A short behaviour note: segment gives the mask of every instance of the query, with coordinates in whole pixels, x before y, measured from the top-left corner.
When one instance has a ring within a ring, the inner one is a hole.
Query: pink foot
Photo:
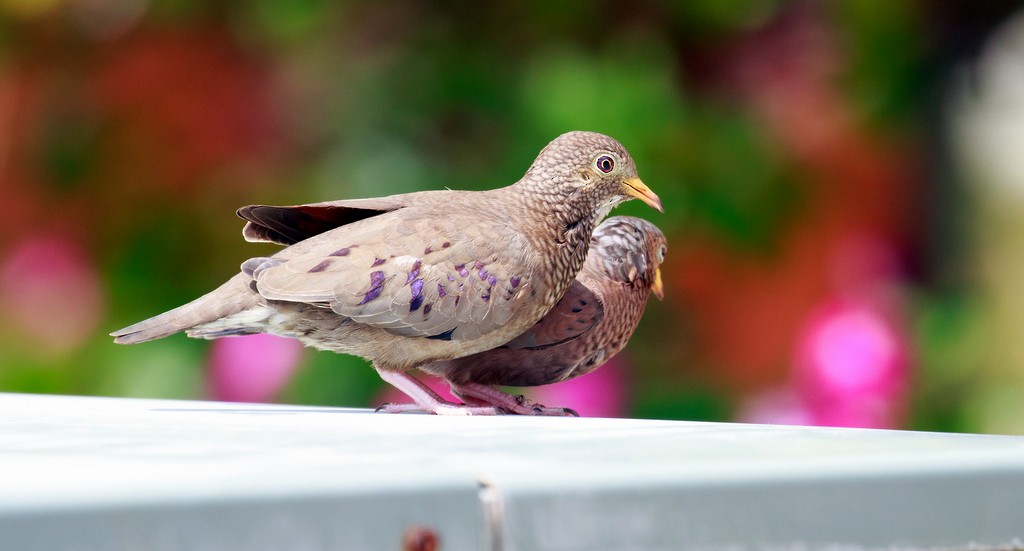
[[[512,395],[490,386],[477,383],[469,383],[461,385],[450,383],[453,394],[469,403],[484,404],[517,414],[526,415],[555,416],[579,416],[577,412],[569,408],[547,407],[530,401],[521,395]]]
[[[414,400],[415,404],[384,404],[375,410],[391,413],[421,412],[439,415],[501,415],[504,411],[492,405],[476,405],[456,404],[443,399],[428,387],[418,380],[405,373],[386,371],[378,369],[379,374],[383,380],[394,386]]]

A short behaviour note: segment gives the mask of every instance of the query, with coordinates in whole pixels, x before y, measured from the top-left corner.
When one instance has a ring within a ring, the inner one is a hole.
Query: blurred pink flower
[[[793,389],[787,386],[753,395],[742,404],[736,417],[739,422],[749,423],[795,425],[818,425],[817,419],[799,394]]]
[[[900,256],[891,241],[880,235],[862,232],[844,234],[832,245],[832,297],[821,303],[807,315],[796,335],[792,369],[785,387],[756,395],[741,407],[740,419],[752,422],[876,428],[897,428],[903,415],[910,368],[911,344],[903,320],[905,305],[899,285],[903,277]]]
[[[738,421],[747,423],[871,428],[896,428],[898,424],[896,417],[898,403],[894,400],[884,397],[861,396],[854,399],[840,399],[829,403],[825,406],[810,404],[808,398],[790,386],[764,391],[746,399],[741,406],[737,417]]]
[[[903,406],[899,397],[885,396],[872,396],[868,395],[844,400],[838,400],[823,407],[822,405],[812,406],[812,424],[818,426],[888,429],[896,429],[901,427]]]
[[[846,299],[828,304],[811,317],[805,330],[798,336],[797,373],[801,383],[808,392],[830,398],[867,394],[890,395],[902,388],[909,345],[886,316],[868,303]]]
[[[241,402],[265,402],[273,399],[286,383],[300,361],[303,347],[299,341],[265,334],[223,338],[214,341],[209,360],[208,385],[211,398],[218,400]]]
[[[40,346],[40,352],[46,354],[59,354],[78,348],[97,327],[103,316],[104,300],[99,277],[91,259],[77,240],[57,233],[31,236],[8,251],[5,257],[0,258],[0,295],[5,316],[18,329]]]
[[[626,364],[620,354],[592,372],[560,383],[531,388],[527,393],[530,398],[546,406],[570,408],[587,417],[624,417],[627,412],[627,391]]]
[[[888,313],[869,299],[844,298],[831,301],[811,316],[805,328],[798,336],[794,380],[795,387],[813,413],[815,424],[885,428],[896,426],[909,376],[910,340]]]

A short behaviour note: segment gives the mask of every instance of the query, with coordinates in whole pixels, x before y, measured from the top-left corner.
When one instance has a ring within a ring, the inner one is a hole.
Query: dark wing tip
[[[309,205],[286,206],[250,205],[239,208],[235,214],[248,222],[242,232],[246,240],[252,242],[270,242],[288,246],[339,227],[380,214],[386,211],[370,208],[351,207],[342,205],[313,204]]]

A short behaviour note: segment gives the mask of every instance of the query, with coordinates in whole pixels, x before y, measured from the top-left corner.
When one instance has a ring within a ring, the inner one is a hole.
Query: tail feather
[[[189,303],[164,313],[113,332],[109,335],[115,337],[114,342],[120,344],[133,344],[158,339],[244,311],[256,305],[260,297],[249,288],[250,277],[240,273],[213,291]]]
[[[260,327],[234,327],[232,328],[216,329],[202,328],[190,329],[186,330],[186,334],[191,338],[210,339],[214,339],[223,337],[251,335],[264,332]]]

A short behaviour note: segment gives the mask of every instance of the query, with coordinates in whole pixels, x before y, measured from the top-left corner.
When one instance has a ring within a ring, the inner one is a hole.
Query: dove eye
[[[614,161],[611,156],[605,155],[601,155],[596,161],[596,165],[598,169],[602,172],[606,174],[612,171],[614,167]]]
[[[667,247],[663,246],[662,246],[659,251],[658,256],[659,262],[663,262],[667,253]]]

